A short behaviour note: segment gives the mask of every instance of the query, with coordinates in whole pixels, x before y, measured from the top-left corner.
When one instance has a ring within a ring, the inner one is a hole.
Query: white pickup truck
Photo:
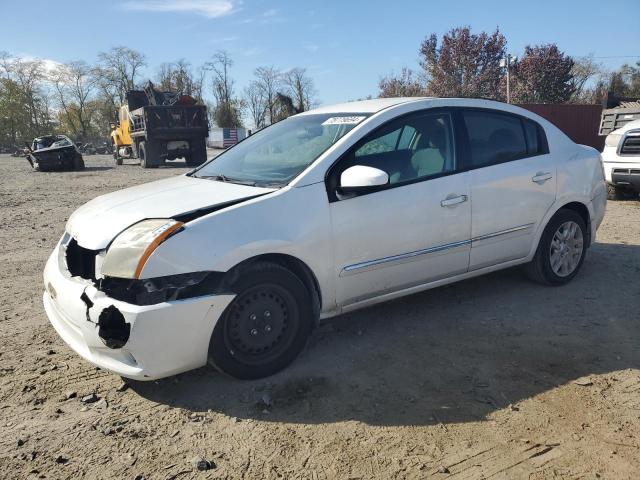
[[[602,155],[603,163],[608,190],[608,197],[612,200],[619,200],[627,198],[637,198],[640,191],[640,120],[634,120],[615,130],[606,137],[604,149]]]

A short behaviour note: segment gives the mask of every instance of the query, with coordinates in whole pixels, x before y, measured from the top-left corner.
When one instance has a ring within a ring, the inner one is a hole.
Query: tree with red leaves
[[[497,99],[503,99],[504,95],[501,87],[502,69],[499,62],[505,56],[506,39],[497,28],[491,35],[485,32],[478,34],[472,34],[469,27],[454,28],[444,35],[439,46],[436,34],[432,34],[423,41],[420,48],[421,64],[428,76],[427,91],[429,95],[441,97],[479,97]]]
[[[563,103],[568,102],[576,88],[572,71],[575,61],[569,56],[560,51],[555,44],[526,46],[524,56],[519,60],[513,63],[511,69],[511,94],[513,103]]]

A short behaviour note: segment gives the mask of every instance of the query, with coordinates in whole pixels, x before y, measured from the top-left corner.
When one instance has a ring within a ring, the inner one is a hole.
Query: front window
[[[389,175],[389,184],[395,184],[409,182],[428,177],[440,175],[454,171],[455,167],[455,158],[453,132],[451,119],[449,113],[426,113],[420,112],[393,121],[361,140],[356,148],[346,156],[342,166],[342,170],[355,165],[369,166],[383,170]]]
[[[367,114],[351,114],[333,113],[331,114],[311,114],[293,117],[277,123],[256,133],[207,163],[191,175],[197,178],[208,178],[216,180],[260,186],[283,186],[297,176],[331,146],[368,116]]]

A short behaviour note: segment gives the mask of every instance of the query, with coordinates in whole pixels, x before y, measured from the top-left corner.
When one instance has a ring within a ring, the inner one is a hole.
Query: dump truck
[[[164,164],[166,160],[184,158],[188,166],[198,166],[207,160],[206,141],[209,130],[206,106],[198,104],[191,96],[157,90],[150,81],[143,90],[131,90],[126,93],[126,104],[121,106],[118,113],[118,123],[112,124],[111,138],[113,146],[113,155],[117,165],[122,165],[124,159],[138,159],[142,168],[153,168]]]

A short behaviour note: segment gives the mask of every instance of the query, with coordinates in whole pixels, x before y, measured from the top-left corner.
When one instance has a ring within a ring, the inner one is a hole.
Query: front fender
[[[297,258],[309,267],[317,279],[327,305],[331,305],[334,296],[333,283],[335,276],[331,226],[326,191],[323,183],[296,188],[288,187],[269,195],[256,198],[204,216],[187,223],[183,230],[162,243],[149,258],[141,273],[141,279],[198,271],[213,271],[226,272],[243,261],[260,255],[273,254],[283,254]]]

